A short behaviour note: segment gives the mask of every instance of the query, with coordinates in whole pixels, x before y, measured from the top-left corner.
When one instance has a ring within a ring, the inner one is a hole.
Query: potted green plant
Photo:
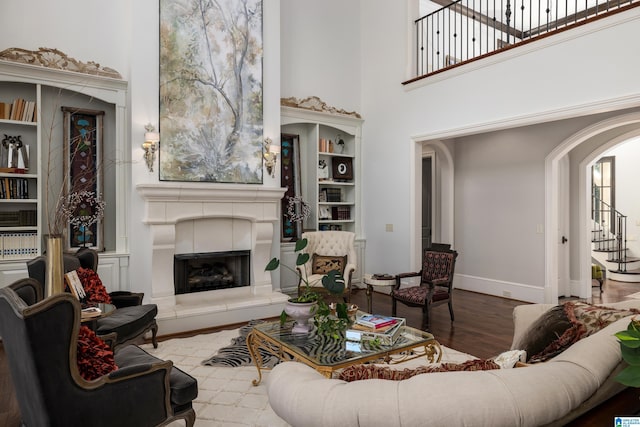
[[[341,302],[335,304],[335,315],[321,294],[315,291],[308,281],[308,277],[299,270],[280,263],[279,258],[275,257],[266,266],[265,271],[273,271],[281,266],[295,273],[304,286],[298,296],[290,298],[280,316],[280,320],[283,325],[290,316],[296,320],[293,332],[299,332],[303,333],[309,331],[308,321],[312,316],[319,332],[335,336],[342,330],[346,329],[349,320],[347,303]],[[341,296],[345,288],[345,282],[340,272],[333,269],[323,276],[321,280],[323,286],[331,295]],[[310,254],[302,252],[307,247],[308,240],[304,238],[296,241],[295,245],[296,259],[296,267],[302,266],[310,260]]]
[[[621,331],[615,334],[619,341],[623,360],[629,365],[616,376],[615,380],[626,386],[635,387],[640,387],[640,321],[635,316],[629,324],[626,330]]]

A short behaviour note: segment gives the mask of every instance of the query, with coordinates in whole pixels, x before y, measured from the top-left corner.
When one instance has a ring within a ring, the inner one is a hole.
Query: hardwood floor
[[[513,334],[512,310],[515,306],[528,303],[519,301],[454,289],[453,305],[455,321],[451,323],[447,305],[435,307],[432,311],[431,322],[431,331],[441,344],[459,351],[465,352],[480,358],[490,358],[510,348]],[[611,303],[625,300],[626,296],[640,291],[640,284],[619,282],[608,280],[604,284],[602,294],[597,286],[592,288],[591,303]],[[398,316],[406,318],[409,326],[420,328],[422,317],[421,309],[398,304]],[[391,314],[391,296],[375,292],[372,299],[372,312],[379,314]],[[365,290],[358,290],[352,296],[352,302],[366,309],[367,305]]]
[[[480,358],[489,358],[509,349],[513,332],[512,312],[514,307],[526,303],[477,293],[454,289],[453,305],[455,321],[451,322],[447,305],[435,307],[432,311],[431,320],[431,331],[441,344],[454,349],[471,354]],[[412,308],[398,303],[397,316],[406,318],[408,326],[420,328],[422,323],[422,312],[420,308]],[[380,293],[374,293],[372,297],[372,312],[378,314],[391,315],[391,296]],[[352,294],[351,301],[366,310],[367,305],[365,290],[358,290]]]

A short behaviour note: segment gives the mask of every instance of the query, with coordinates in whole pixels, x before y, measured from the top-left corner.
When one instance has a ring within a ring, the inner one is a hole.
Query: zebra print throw
[[[201,362],[201,365],[223,367],[230,367],[249,366],[254,365],[253,361],[246,344],[246,338],[254,325],[263,322],[262,320],[252,320],[247,324],[239,329],[239,336],[232,339],[230,345],[219,349],[217,353],[211,357]],[[259,349],[263,362],[264,368],[272,368],[281,361],[275,356],[261,348]]]

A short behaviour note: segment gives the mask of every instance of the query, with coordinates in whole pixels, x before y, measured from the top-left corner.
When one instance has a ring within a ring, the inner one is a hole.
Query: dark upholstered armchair
[[[421,307],[423,311],[423,330],[429,330],[430,324],[430,309],[435,306],[443,304],[448,304],[451,320],[454,321],[454,315],[452,305],[452,295],[455,264],[458,254],[455,250],[451,250],[450,245],[437,243],[425,250],[423,260],[421,272],[403,273],[396,276],[396,284],[391,292],[392,300],[392,315],[396,317],[398,301],[410,307]],[[413,286],[405,288],[400,288],[401,280],[410,277],[420,277],[419,286]]]
[[[187,426],[193,426],[196,417],[191,402],[198,396],[197,381],[173,365],[171,361],[162,361],[134,345],[123,347],[114,354],[118,369],[89,382],[80,375],[76,358],[81,310],[80,303],[70,294],[55,295],[32,305],[27,304],[13,288],[19,288],[19,292],[26,295],[39,284],[32,279],[23,279],[20,284],[0,289],[0,331],[24,426],[157,426],[179,419],[185,419]]]
[[[123,345],[140,342],[147,331],[151,331],[153,347],[157,349],[157,331],[158,327],[155,318],[157,314],[157,306],[153,304],[141,304],[144,294],[125,291],[116,291],[109,294],[113,303],[118,309],[108,316],[96,320],[96,332],[100,337],[115,333],[115,341],[112,341],[114,348]],[[88,248],[81,248],[74,254],[64,254],[64,269],[65,273],[81,267],[96,271],[98,264],[98,253]],[[46,256],[39,256],[27,262],[28,273],[30,277],[37,280],[41,285],[40,298],[42,298],[46,274]]]

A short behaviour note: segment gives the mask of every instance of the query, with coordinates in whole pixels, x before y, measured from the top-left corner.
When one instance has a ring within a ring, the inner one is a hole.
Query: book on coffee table
[[[405,318],[393,318],[397,320],[391,327],[382,331],[376,330],[359,328],[356,322],[351,328],[346,330],[345,335],[346,339],[350,341],[362,342],[363,341],[377,341],[380,345],[389,346],[393,345],[400,336],[402,329],[405,324]]]
[[[358,324],[372,329],[373,330],[378,330],[385,327],[396,324],[398,322],[397,318],[387,316],[371,314],[371,315],[367,314],[360,317],[356,319],[356,324]]]

